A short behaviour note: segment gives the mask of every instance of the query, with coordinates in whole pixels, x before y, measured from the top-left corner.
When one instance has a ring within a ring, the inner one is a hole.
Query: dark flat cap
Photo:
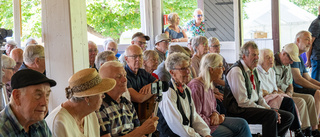
[[[52,87],[56,85],[56,81],[52,80],[53,79],[48,79],[46,76],[39,72],[31,69],[22,69],[24,70],[20,70],[13,75],[11,79],[11,85],[12,89],[17,89],[25,87],[32,85],[36,85],[44,83],[49,83],[50,85],[50,87]]]

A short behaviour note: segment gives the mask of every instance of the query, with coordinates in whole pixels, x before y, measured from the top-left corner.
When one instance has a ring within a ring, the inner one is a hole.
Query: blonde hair
[[[168,22],[173,25],[174,24],[177,22],[178,18],[178,14],[176,13],[170,13],[168,16]]]
[[[201,77],[204,81],[205,88],[206,90],[204,91],[208,91],[208,89],[213,88],[213,83],[209,80],[211,80],[211,76],[209,70],[211,68],[218,67],[220,63],[222,63],[223,58],[222,57],[222,56],[216,53],[208,53],[202,58],[200,64],[200,68],[199,77]]]

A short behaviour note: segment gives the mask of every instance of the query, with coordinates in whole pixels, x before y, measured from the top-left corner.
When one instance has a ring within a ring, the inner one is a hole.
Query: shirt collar
[[[263,69],[261,65],[258,65],[257,68],[257,70],[261,72],[266,75],[270,73],[268,72],[267,72]],[[272,69],[271,67],[270,69]]]
[[[240,61],[242,64],[245,71],[245,72],[250,73],[254,70],[251,71],[247,66],[243,60],[241,59]]]
[[[116,104],[120,104],[118,102],[113,99],[106,93],[105,96],[106,97],[102,100],[105,102],[109,105],[111,105],[111,101],[112,102]],[[121,103],[125,102],[125,98],[121,96],[120,97],[120,103]]]
[[[23,131],[25,132],[23,127],[19,122],[12,110],[11,107],[10,103],[9,106],[8,104],[5,108],[5,112],[8,117],[9,120],[15,130],[19,131]],[[30,133],[32,129],[36,129],[40,126],[39,123],[35,123],[31,125],[30,124],[29,131]]]
[[[133,71],[132,71],[128,65],[127,63],[126,66],[125,66],[127,70],[130,70],[126,73],[130,72],[128,73],[135,76],[140,74],[139,73],[140,68],[137,73],[136,75]]]

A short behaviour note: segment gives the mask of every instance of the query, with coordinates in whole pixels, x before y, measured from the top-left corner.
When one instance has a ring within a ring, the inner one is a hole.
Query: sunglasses
[[[203,16],[202,14],[201,14],[196,16],[199,18]]]

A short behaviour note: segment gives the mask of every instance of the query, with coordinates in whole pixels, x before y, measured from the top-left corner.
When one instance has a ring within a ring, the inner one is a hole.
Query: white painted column
[[[13,10],[14,26],[13,35],[14,39],[17,43],[19,48],[21,48],[21,20],[20,16],[21,12],[21,0],[13,0]]]
[[[49,104],[49,111],[52,110],[63,102],[67,100],[65,95],[65,89],[68,85],[68,81],[69,77],[79,70],[86,68],[88,68],[89,65],[87,39],[86,6],[86,0],[42,0],[42,36],[44,43],[45,48],[46,64],[46,73],[47,77],[51,78],[57,81],[57,85],[52,88]]]
[[[235,46],[236,60],[240,59],[239,58],[240,48],[242,46],[243,42],[243,26],[242,9],[242,1],[240,0],[233,0],[234,16],[234,30],[235,36],[234,34],[235,40]]]

